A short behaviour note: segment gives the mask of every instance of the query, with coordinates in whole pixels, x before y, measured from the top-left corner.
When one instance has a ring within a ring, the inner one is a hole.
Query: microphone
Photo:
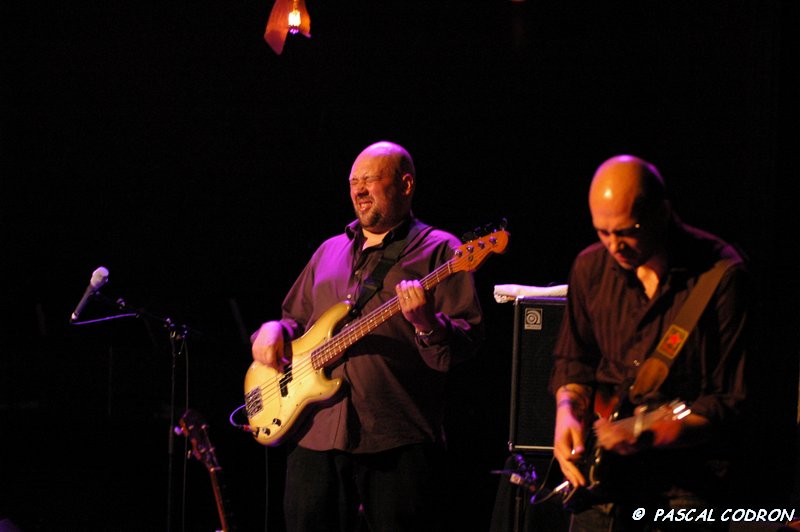
[[[83,295],[71,316],[70,323],[72,323],[76,321],[91,297],[107,282],[109,273],[107,268],[100,266],[93,273],[89,285]]]

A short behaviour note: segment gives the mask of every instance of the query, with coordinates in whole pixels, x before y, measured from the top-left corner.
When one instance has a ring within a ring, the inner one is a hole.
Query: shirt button
[[[348,294],[345,299],[352,299],[352,295],[350,294]]]

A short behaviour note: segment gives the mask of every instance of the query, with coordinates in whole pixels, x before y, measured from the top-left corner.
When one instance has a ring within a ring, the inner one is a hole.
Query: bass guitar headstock
[[[476,240],[481,237],[496,232],[505,230],[508,226],[508,222],[506,218],[502,218],[499,222],[495,224],[492,223],[477,227],[471,231],[464,233],[461,238],[462,243],[467,243]]]
[[[465,243],[454,250],[454,257],[450,261],[453,271],[475,271],[490,254],[501,254],[505,252],[509,241],[509,234],[505,229],[507,223],[504,218],[497,226],[489,225],[478,228],[465,234],[462,239]]]

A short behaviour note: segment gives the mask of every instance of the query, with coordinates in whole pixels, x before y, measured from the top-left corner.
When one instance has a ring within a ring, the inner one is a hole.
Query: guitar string
[[[257,388],[259,391],[261,406],[259,413],[263,412],[265,405],[280,399],[281,387],[286,385],[294,379],[301,379],[320,369],[313,364],[321,359],[320,367],[354,344],[369,332],[393,316],[399,308],[399,299],[395,296],[373,312],[361,319],[353,322],[350,329],[329,339],[321,345],[311,351],[310,355],[298,363],[297,368],[292,364],[290,370],[283,374],[279,373],[265,383],[250,390],[248,396]],[[458,263],[464,261],[469,262],[474,260],[475,255],[464,245],[461,256],[457,255],[422,279],[423,287],[427,290],[461,269],[454,269]],[[481,248],[485,255],[472,266],[473,270],[499,244],[498,240],[491,241],[492,234],[488,239],[493,244],[489,249]],[[369,328],[378,319],[377,324]],[[463,269],[469,272],[469,267]],[[501,244],[501,251],[505,244]],[[469,252],[464,255],[463,250]],[[265,393],[266,388],[271,389]],[[446,275],[440,276],[446,271]]]
[[[351,346],[376,327],[389,319],[399,310],[399,300],[396,295],[367,316],[354,322],[350,327],[312,350],[309,356],[298,362],[299,366],[292,365],[291,369],[282,374],[278,372],[271,381],[259,386],[262,404],[279,399],[276,395],[280,394],[280,388],[295,379],[301,379],[313,373],[338,354]],[[429,289],[451,275],[454,271],[452,266],[456,261],[455,259],[441,266],[422,280],[425,290]],[[265,388],[270,388],[269,392],[264,393]],[[447,270],[446,276],[441,275]],[[318,367],[314,362],[319,362]]]
[[[396,295],[367,316],[352,323],[350,327],[321,345],[313,349],[308,357],[300,361],[298,367],[292,366],[291,371],[287,372],[276,384],[286,384],[295,378],[301,378],[309,374],[307,370],[310,364],[312,372],[322,367],[339,353],[351,346],[376,327],[392,317],[399,309],[399,301]],[[424,285],[427,290],[442,280],[441,273],[449,268],[447,263],[422,280]],[[261,386],[262,391],[266,386]]]

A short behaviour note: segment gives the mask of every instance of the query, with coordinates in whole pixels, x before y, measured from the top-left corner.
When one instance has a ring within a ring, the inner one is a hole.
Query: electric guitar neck
[[[205,466],[209,473],[216,504],[222,532],[235,532],[234,522],[229,509],[230,505],[227,500],[223,475],[223,471],[217,459],[214,447],[211,443],[208,433],[208,425],[198,413],[192,410],[187,410],[180,419],[179,426],[176,430],[188,438],[192,445],[191,455]]]

